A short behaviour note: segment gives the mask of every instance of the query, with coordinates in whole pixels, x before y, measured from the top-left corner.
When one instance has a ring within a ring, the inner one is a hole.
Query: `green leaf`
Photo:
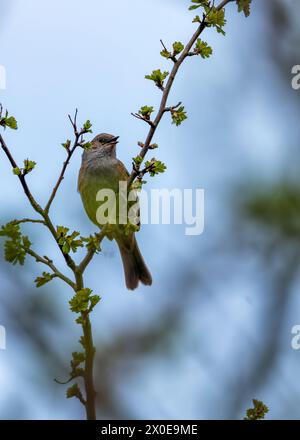
[[[174,57],[182,52],[184,48],[184,45],[179,41],[175,41],[175,43],[173,43],[173,53],[164,48],[160,53],[162,57],[167,58],[171,58],[175,60]],[[149,77],[148,79],[150,79]]]
[[[92,133],[91,126],[92,128],[92,125],[90,121],[91,120],[87,120],[84,124],[83,127],[83,131],[86,133]]]
[[[5,260],[13,264],[14,265],[18,263],[22,265],[24,264],[26,253],[22,247],[21,238],[20,228],[18,225],[14,225],[12,221],[3,226],[0,231],[0,237],[7,237],[11,240],[7,240],[4,245],[4,252]]]
[[[57,226],[57,235],[58,243],[62,248],[63,253],[67,254],[71,251],[75,253],[76,253],[79,247],[83,247],[84,246],[82,238],[78,239],[77,238],[80,234],[79,232],[75,231],[70,234],[68,234],[69,230],[70,229],[63,226]]]
[[[22,168],[17,167],[13,168],[13,174],[14,174],[18,176],[24,175],[24,176],[32,171],[35,167],[37,162],[26,159],[22,162],[24,163],[24,167]]]
[[[0,232],[0,236],[9,238],[4,245],[4,250],[5,260],[13,264],[14,265],[18,263],[22,266],[24,264],[26,255],[26,250],[30,248],[31,243],[27,236],[22,236],[21,234],[19,225],[14,224],[14,222],[9,222],[1,228]]]
[[[86,312],[90,313],[96,305],[101,299],[99,295],[92,295],[92,290],[88,288],[84,288],[76,292],[76,293],[73,297],[69,302],[71,311],[77,313],[81,313]]]
[[[172,46],[173,48],[173,53],[164,48],[160,53],[161,55],[162,56],[168,59],[176,57],[179,54],[183,51],[184,47],[184,45],[180,42],[174,42]]]
[[[14,130],[17,130],[18,128],[16,119],[12,116],[8,118],[4,118],[5,123],[5,127],[6,126]]]
[[[264,419],[266,414],[269,412],[269,408],[261,401],[254,399],[253,400],[253,408],[247,410],[245,420],[260,420]]]
[[[174,124],[177,126],[181,125],[182,122],[187,119],[186,111],[185,110],[184,106],[182,106],[177,109],[171,110],[172,122]]]
[[[100,252],[101,248],[100,247],[99,239],[96,233],[95,235],[91,235],[88,237],[81,237],[82,242],[85,243],[86,248],[95,252],[96,253]]]
[[[16,119],[12,116],[9,117],[8,115],[8,111],[6,109],[5,116],[2,116],[2,107],[0,104],[0,126],[4,127],[4,130],[7,126],[8,127],[15,130],[18,128]]]
[[[80,239],[76,239],[79,235],[80,237],[80,233],[76,231],[75,230],[72,234],[67,237],[67,240],[70,246],[71,250],[75,253],[79,247],[83,247],[83,244],[81,238]]]
[[[250,15],[250,9],[252,0],[236,0],[236,2],[238,6],[238,12],[243,12],[246,18],[247,17]]]
[[[145,166],[151,177],[155,176],[156,174],[163,173],[166,169],[167,168],[165,164],[162,162],[154,158],[150,159],[152,160],[146,162],[145,165]]]
[[[145,119],[150,120],[151,115],[154,111],[154,108],[151,106],[142,106],[139,111],[138,113],[145,118]]]
[[[9,240],[5,241],[4,250],[5,259],[6,261],[11,263],[14,265],[18,263],[21,265],[23,265],[25,261],[26,253],[24,249],[22,247],[19,241]]]
[[[82,148],[85,150],[87,150],[91,148],[92,144],[91,142],[87,142],[83,144],[82,143]]]
[[[68,139],[66,142],[61,144],[63,148],[66,148],[64,149],[69,150],[71,145],[71,140]]]
[[[146,79],[154,81],[154,82],[158,88],[162,89],[164,84],[164,81],[169,74],[170,73],[166,71],[162,73],[160,69],[156,69],[158,70],[154,70],[150,75],[146,75],[145,77]]]
[[[60,237],[65,237],[69,230],[69,228],[62,226],[57,226],[57,236]]]
[[[156,161],[155,164],[155,174],[164,173],[166,169],[166,165],[162,162],[160,161]]]
[[[184,45],[180,42],[174,42],[173,45],[173,55],[175,56],[179,54],[183,51],[184,47]]]
[[[76,318],[75,322],[80,325],[82,325],[84,323],[84,319],[83,316],[80,316]]]
[[[22,236],[22,243],[25,250],[25,251],[30,248],[32,244],[29,239],[28,236]]]
[[[20,176],[22,173],[21,169],[17,167],[13,168],[13,174],[14,174],[18,176]]]
[[[96,305],[100,302],[101,298],[99,295],[94,295],[90,297],[90,311],[92,311]]]
[[[88,288],[84,288],[76,292],[76,293],[73,297],[69,302],[71,311],[77,313],[83,312],[87,311],[89,305],[89,301],[92,291],[92,290]]]
[[[141,179],[137,179],[131,186],[131,190],[133,190],[140,191],[142,188],[143,184],[144,184],[148,183],[146,181]]]
[[[172,57],[171,51],[170,53],[167,49],[163,49],[160,53],[162,57],[163,57],[168,59]]]
[[[38,288],[46,284],[52,280],[52,279],[56,277],[56,275],[55,274],[51,274],[46,272],[43,272],[42,276],[35,279],[36,287]]]
[[[23,168],[24,175],[28,174],[29,173],[35,168],[36,164],[37,163],[28,159],[27,159],[25,160],[24,161],[24,170]]]
[[[82,346],[84,349],[86,346],[86,344],[85,337],[82,335],[79,340],[79,342]]]
[[[211,8],[207,6],[206,5],[205,10],[207,15],[206,18],[207,27],[215,27],[218,33],[220,33],[223,35],[225,35],[223,28],[226,24],[225,14],[225,10],[224,8],[219,10],[215,7]]]
[[[200,39],[198,39],[195,46],[194,51],[195,54],[200,55],[203,59],[208,58],[212,55],[213,51],[211,47],[205,42]]]
[[[192,3],[194,3],[194,5],[191,5],[189,8],[189,10],[194,10],[200,7],[209,6],[210,3],[209,0],[191,0]]]
[[[135,164],[135,165],[140,166],[143,161],[143,158],[142,157],[138,155],[138,156],[132,158],[132,159]]]
[[[139,225],[135,225],[134,223],[129,222],[125,225],[124,226],[124,232],[126,236],[132,235],[132,233],[135,233],[139,231],[140,230],[140,226]]]
[[[85,354],[82,352],[73,352],[72,355],[71,365],[72,369],[77,367],[85,361]]]
[[[3,236],[10,238],[14,240],[20,240],[21,236],[20,227],[19,225],[14,224],[14,222],[10,222],[5,225],[3,225],[0,231],[0,237],[5,237]]]
[[[201,19],[198,14],[193,20],[193,23],[201,23]]]
[[[82,401],[83,401],[83,397],[80,389],[78,384],[76,383],[74,384],[66,390],[66,396],[67,398],[71,398],[75,397]]]

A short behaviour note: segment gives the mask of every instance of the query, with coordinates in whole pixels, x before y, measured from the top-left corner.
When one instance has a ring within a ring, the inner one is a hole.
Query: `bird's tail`
[[[128,244],[127,240],[121,239],[117,240],[123,264],[126,285],[129,290],[133,290],[137,288],[140,280],[144,285],[152,285],[152,277],[145,263],[142,255],[139,249],[135,236],[134,236],[127,239],[130,240],[130,246],[125,246]]]

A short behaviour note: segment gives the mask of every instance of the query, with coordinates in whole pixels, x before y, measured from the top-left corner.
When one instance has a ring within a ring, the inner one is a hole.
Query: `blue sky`
[[[155,140],[160,146],[156,156],[168,165],[167,172],[148,182],[149,188],[203,188],[206,194],[205,219],[205,233],[198,237],[186,237],[181,226],[145,226],[137,238],[155,279],[152,289],[141,288],[137,294],[128,294],[124,287],[121,264],[114,244],[105,243],[103,256],[97,257],[88,273],[88,284],[102,294],[103,302],[95,314],[95,334],[104,344],[134,321],[138,327],[155,318],[158,309],[170,299],[175,283],[174,272],[185,265],[194,265],[197,272],[199,263],[194,260],[215,242],[216,237],[224,238],[231,212],[225,197],[233,183],[244,177],[270,180],[279,175],[288,151],[283,151],[287,137],[292,147],[300,136],[297,121],[299,114],[298,107],[280,105],[290,92],[289,71],[284,85],[269,60],[263,38],[265,14],[261,5],[256,6],[249,20],[237,14],[234,5],[229,6],[226,39],[209,29],[204,37],[214,49],[214,56],[210,60],[190,59],[180,72],[170,97],[170,105],[182,100],[190,118],[177,129],[166,117],[159,128]],[[187,41],[193,31],[192,13],[187,11],[187,1],[153,0],[149,2],[116,0],[112,3],[93,0],[36,1],[0,0],[0,6],[6,14],[1,18],[1,64],[5,66],[7,74],[7,89],[0,92],[0,101],[19,120],[18,132],[6,131],[5,138],[18,162],[28,157],[39,164],[28,180],[33,191],[42,204],[46,201],[64,159],[64,151],[59,145],[73,134],[66,115],[79,108],[79,120],[91,119],[95,133],[106,132],[121,136],[117,154],[129,169],[132,157],[138,153],[137,142],[145,139],[146,127],[129,115],[144,105],[159,106],[160,92],[144,76],[155,68],[170,69],[168,62],[159,56],[161,37],[167,46],[176,40]],[[129,378],[120,391],[121,398],[131,406],[138,417],[153,418],[172,417],[195,418],[200,413],[209,418],[224,389],[210,373],[211,365],[202,364],[192,356],[200,347],[199,334],[206,330],[210,336],[206,346],[212,347],[218,337],[218,326],[221,325],[224,342],[216,353],[211,347],[214,366],[225,361],[229,352],[234,364],[238,356],[234,350],[239,331],[247,331],[256,339],[255,311],[246,298],[256,295],[258,287],[248,276],[238,275],[227,285],[222,287],[212,274],[218,292],[210,302],[205,293],[200,306],[187,310],[182,332],[182,351],[178,365],[170,370],[171,361],[149,362],[142,366],[139,377]],[[63,224],[87,234],[94,231],[83,211],[75,186],[81,157],[78,153],[72,162],[53,208],[54,224]],[[1,397],[3,405],[19,383],[26,388],[26,374],[20,378],[16,364],[21,349],[25,372],[31,371],[30,354],[11,336],[9,349],[1,355]],[[31,216],[31,209],[3,157],[1,163],[1,182],[6,191],[0,191],[0,206],[4,206],[4,217]],[[39,390],[34,389],[29,414],[38,418],[71,417],[75,408],[79,417],[80,411],[74,402],[40,401]],[[49,255],[56,255],[55,248],[45,232],[35,232],[34,243]],[[69,291],[54,282],[64,294],[52,300],[66,310]],[[41,267],[33,267],[25,277],[29,286],[34,276],[40,275]],[[202,296],[202,286],[196,283],[193,291]],[[66,323],[73,329],[72,319],[66,311]],[[210,393],[211,403],[198,397]],[[265,395],[276,401],[276,395],[267,390]],[[225,404],[220,410],[220,417],[227,413]],[[0,294],[4,294],[7,288],[4,281]],[[152,398],[144,400],[144,392]]]

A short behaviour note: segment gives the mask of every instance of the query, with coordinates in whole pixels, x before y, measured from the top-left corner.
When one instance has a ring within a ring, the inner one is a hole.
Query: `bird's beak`
[[[110,139],[109,143],[112,144],[117,144],[118,142],[119,136],[117,136],[115,137],[111,139]]]

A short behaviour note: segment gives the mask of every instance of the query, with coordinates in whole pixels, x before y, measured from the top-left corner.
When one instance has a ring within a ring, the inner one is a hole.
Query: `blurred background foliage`
[[[229,7],[226,39],[208,32],[205,37],[214,48],[212,60],[207,62],[193,61],[184,68],[173,90],[174,100],[183,99],[190,118],[177,130],[165,122],[158,133],[159,153],[168,166],[166,174],[149,183],[149,187],[205,188],[206,194],[206,227],[201,237],[186,237],[180,226],[144,226],[138,237],[155,280],[153,288],[129,294],[124,288],[120,262],[113,244],[107,243],[89,271],[88,284],[103,296],[93,320],[97,352],[95,372],[98,395],[98,413],[101,418],[204,419],[242,418],[254,397],[263,401],[271,408],[267,418],[300,418],[300,386],[297,379],[300,368],[300,353],[291,349],[291,327],[300,323],[299,274],[300,197],[299,164],[299,93],[291,88],[291,66],[299,63],[299,2],[274,0],[254,1],[253,13],[247,21]],[[150,68],[164,62],[159,57],[159,39],[186,39],[193,29],[183,1],[125,2],[115,0],[114,5],[88,0],[83,10],[79,1],[44,1],[42,10],[36,1],[0,0],[1,39],[8,80],[7,90],[1,92],[1,100],[18,119],[20,131],[6,136],[20,159],[28,155],[40,165],[29,180],[41,200],[46,200],[63,156],[58,146],[69,133],[65,114],[78,105],[83,119],[89,117],[94,123],[95,131],[114,131],[121,136],[119,155],[130,167],[130,160],[137,150],[136,141],[143,139],[145,129],[129,116],[140,105],[156,103],[159,97],[142,77]],[[0,418],[83,418],[82,408],[76,400],[68,401],[64,398],[65,387],[56,384],[53,379],[67,380],[69,354],[77,348],[78,330],[67,307],[71,293],[56,280],[37,291],[32,281],[43,269],[28,259],[24,268],[12,267],[0,259],[0,322],[7,330],[7,351],[0,351]],[[93,231],[84,214],[76,190],[76,176],[80,161],[77,156],[60,193],[53,213],[57,224],[66,224],[85,233]],[[1,162],[1,223],[31,212],[3,156]],[[35,227],[26,227],[35,244],[53,257],[51,239]],[[82,54],[82,66],[75,61],[78,53]],[[145,32],[152,27],[156,19],[156,32]]]

